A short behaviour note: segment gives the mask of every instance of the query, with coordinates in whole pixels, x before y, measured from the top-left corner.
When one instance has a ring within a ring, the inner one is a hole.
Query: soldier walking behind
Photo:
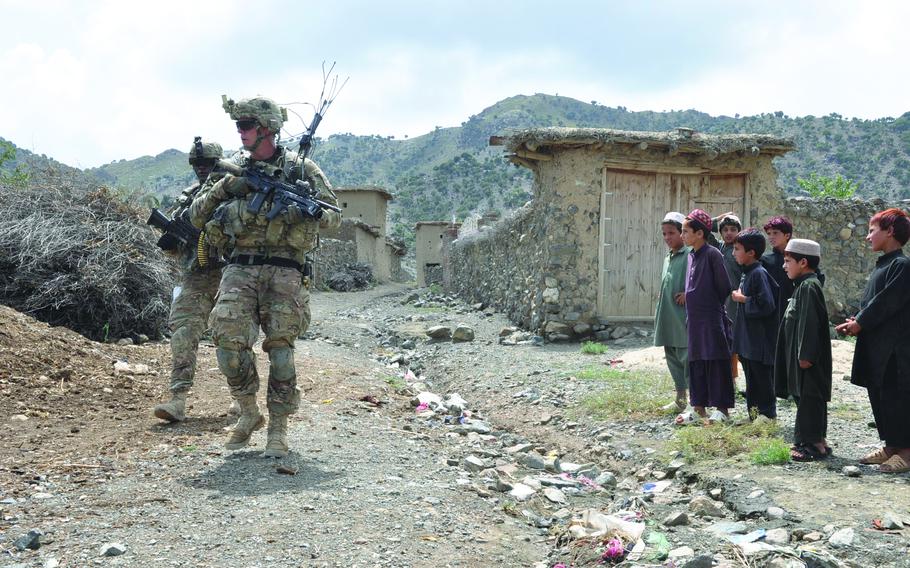
[[[155,417],[171,422],[184,421],[188,391],[192,388],[196,367],[199,340],[207,328],[209,315],[214,305],[223,266],[215,250],[205,250],[206,257],[200,262],[197,249],[192,243],[188,245],[179,245],[172,251],[177,257],[180,268],[179,284],[174,291],[169,318],[171,337],[172,369],[169,382],[172,399],[155,407],[153,412]],[[189,153],[189,162],[197,177],[198,182],[184,190],[176,200],[176,205],[172,212],[174,219],[188,215],[189,206],[199,194],[202,185],[213,171],[218,160],[223,157],[222,146],[213,142],[204,142],[197,136]]]

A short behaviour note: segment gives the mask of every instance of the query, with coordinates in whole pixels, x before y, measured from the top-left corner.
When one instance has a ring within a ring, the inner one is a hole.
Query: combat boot
[[[267,442],[265,451],[261,455],[262,457],[281,458],[285,457],[288,453],[287,434],[288,414],[277,414],[270,412],[267,433]]]
[[[170,422],[179,422],[185,420],[185,407],[187,396],[187,392],[174,392],[170,401],[160,404],[154,408],[154,416],[160,419]]]
[[[225,445],[226,449],[231,450],[236,450],[244,447],[248,444],[251,434],[255,431],[262,428],[265,423],[265,417],[261,414],[257,405],[255,395],[244,395],[236,398],[241,408],[241,414],[238,420],[231,430],[229,437]]]

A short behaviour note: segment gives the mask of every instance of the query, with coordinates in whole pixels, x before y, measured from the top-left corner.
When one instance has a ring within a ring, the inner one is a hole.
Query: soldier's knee
[[[270,363],[270,380],[281,382],[290,382],[296,377],[294,362],[294,350],[286,346],[274,347],[269,351]]]
[[[229,382],[233,379],[241,378],[249,374],[253,366],[252,355],[250,351],[237,343],[227,342],[219,344],[216,353],[216,357],[220,371],[227,377]]]

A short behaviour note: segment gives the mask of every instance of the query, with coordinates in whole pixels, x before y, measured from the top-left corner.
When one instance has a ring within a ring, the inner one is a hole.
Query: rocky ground
[[[578,344],[548,344],[519,332],[500,334],[509,323],[494,311],[392,285],[361,292],[313,294],[314,325],[297,347],[299,383],[306,401],[291,426],[292,453],[283,461],[258,458],[265,434],[255,433],[251,448],[233,453],[222,449],[229,400],[210,345],[204,343],[188,421],[164,426],[151,416],[151,407],[166,394],[168,346],[158,343],[130,346],[99,345],[60,328],[48,328],[8,309],[0,311],[0,415],[6,426],[0,452],[0,567],[11,566],[396,566],[590,566],[614,563],[631,566],[910,566],[908,477],[883,475],[867,465],[844,471],[877,442],[864,392],[845,381],[853,345],[836,341],[835,397],[830,407],[829,438],[836,456],[821,463],[756,466],[744,455],[713,459],[679,454],[674,443],[679,434],[669,415],[604,421],[589,416],[580,401],[612,384],[578,378],[585,367],[663,373],[661,354],[648,346],[647,330],[630,329],[601,355],[582,355]],[[780,415],[784,438],[792,432],[793,407],[782,405]],[[268,361],[260,356],[260,374],[265,377]],[[443,326],[463,341],[447,339]]]

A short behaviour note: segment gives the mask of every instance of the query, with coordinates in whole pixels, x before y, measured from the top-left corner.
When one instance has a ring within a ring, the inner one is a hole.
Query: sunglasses
[[[245,131],[253,129],[258,126],[258,122],[256,120],[242,119],[244,120],[239,120],[235,123],[238,130]]]

